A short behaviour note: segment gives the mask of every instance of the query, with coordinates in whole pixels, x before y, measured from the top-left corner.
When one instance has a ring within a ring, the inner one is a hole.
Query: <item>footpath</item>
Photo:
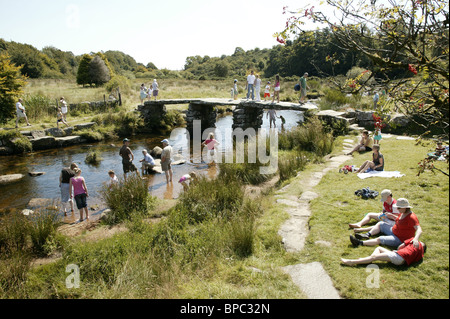
[[[278,205],[281,205],[290,217],[282,226],[278,233],[283,239],[283,243],[287,252],[299,252],[304,249],[305,241],[309,233],[309,219],[311,215],[310,205],[310,201],[321,196],[313,190],[320,182],[323,176],[331,170],[338,170],[347,161],[353,156],[343,155],[328,156],[324,165],[320,165],[317,170],[307,174],[300,172],[296,179],[292,182],[276,192],[275,197]],[[311,299],[339,299],[341,298],[331,279],[323,267],[319,262],[311,262],[313,263],[291,265],[283,267],[282,270],[290,276],[292,280],[307,297]],[[346,154],[357,142],[356,138],[349,139],[344,140],[344,146],[343,153]],[[328,246],[332,244],[324,241],[316,241],[316,245]]]

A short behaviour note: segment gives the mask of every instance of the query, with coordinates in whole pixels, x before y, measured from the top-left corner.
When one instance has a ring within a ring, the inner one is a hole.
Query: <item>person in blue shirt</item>
[[[154,165],[155,167],[155,162],[153,158],[148,152],[145,148],[142,152],[144,157],[140,162],[142,163],[142,175],[144,175],[146,171],[153,169]]]

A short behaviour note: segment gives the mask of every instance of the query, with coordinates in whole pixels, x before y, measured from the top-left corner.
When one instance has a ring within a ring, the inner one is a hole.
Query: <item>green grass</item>
[[[311,202],[312,214],[310,221],[311,231],[301,257],[308,261],[320,261],[331,276],[336,287],[345,298],[395,299],[412,298],[449,298],[448,260],[449,252],[449,178],[440,173],[434,174],[430,172],[417,177],[417,164],[434,145],[415,145],[414,141],[383,139],[381,152],[385,155],[386,170],[397,170],[407,176],[396,179],[374,178],[362,180],[351,174],[347,175],[332,171],[325,176],[315,190],[321,196]],[[351,267],[340,265],[340,258],[356,258],[370,255],[375,247],[366,247],[352,248],[348,236],[353,233],[348,229],[348,223],[359,221],[367,212],[380,212],[382,207],[379,198],[372,200],[364,200],[354,195],[354,191],[367,186],[380,192],[386,188],[391,190],[395,198],[405,197],[410,201],[423,229],[422,239],[428,246],[423,262],[409,267],[398,267],[382,262],[375,263],[380,267],[380,289],[370,289],[366,287],[366,279],[369,274],[365,270],[365,266]],[[368,156],[368,154],[356,156],[346,164],[360,165]],[[318,240],[331,242],[331,247],[324,247],[313,244]],[[437,163],[444,170],[447,163]]]

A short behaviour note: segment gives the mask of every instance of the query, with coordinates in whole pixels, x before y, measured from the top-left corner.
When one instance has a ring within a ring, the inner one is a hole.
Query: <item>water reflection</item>
[[[79,145],[60,149],[41,151],[20,156],[0,157],[0,175],[13,174],[24,174],[25,176],[22,180],[16,183],[0,187],[0,209],[13,208],[25,208],[32,198],[47,198],[60,200],[59,176],[62,168],[68,166],[73,162],[77,163],[82,170],[90,195],[88,202],[89,207],[100,205],[101,201],[99,193],[104,184],[109,179],[108,171],[113,169],[119,177],[123,176],[122,166],[119,151],[122,144],[121,140],[89,145]],[[218,173],[218,166],[209,166],[199,158],[192,158],[190,154],[185,164],[173,166],[173,184],[167,185],[164,174],[148,175],[149,191],[155,196],[166,199],[177,198],[182,190],[182,186],[178,181],[181,176],[194,171],[209,178],[214,178]],[[130,146],[135,156],[134,164],[140,169],[139,161],[142,157],[142,149],[152,150],[156,146],[162,147],[161,141],[169,136],[130,136],[131,142]],[[222,155],[233,150],[227,149],[224,134],[219,134],[231,128],[233,120],[231,115],[217,119],[215,131],[220,144],[218,150]],[[185,129],[176,129],[170,141],[175,148],[182,150],[182,153],[190,148],[189,142]],[[297,125],[297,122],[303,120],[303,114],[298,111],[283,110],[276,112],[287,120],[283,127],[287,130]],[[85,163],[85,156],[92,148],[101,153],[102,160],[99,165],[94,166]],[[45,172],[43,176],[32,177],[27,174],[31,171]],[[264,113],[262,128],[269,130],[269,122]],[[277,118],[277,129],[281,131],[281,121]]]

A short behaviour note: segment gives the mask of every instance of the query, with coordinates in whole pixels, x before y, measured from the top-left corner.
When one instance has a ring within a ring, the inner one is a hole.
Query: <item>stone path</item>
[[[277,203],[285,207],[285,210],[291,217],[284,223],[279,231],[279,235],[283,238],[283,243],[287,252],[300,252],[304,247],[305,241],[309,233],[309,227],[308,223],[311,213],[309,202],[320,195],[314,192],[314,187],[318,185],[325,174],[331,170],[337,169],[352,156],[342,155],[337,156],[328,157],[324,168],[320,171],[314,172],[305,180],[301,182],[302,192],[300,196],[288,195],[285,193],[293,186],[290,184],[277,191]],[[322,266],[318,261],[306,264],[290,265],[282,268],[285,273],[289,274],[293,281],[306,295],[309,299],[340,299],[339,293],[333,285],[332,281]],[[344,154],[348,152],[353,147],[356,142],[353,138],[344,140]],[[319,245],[330,245],[326,242],[315,242]]]

